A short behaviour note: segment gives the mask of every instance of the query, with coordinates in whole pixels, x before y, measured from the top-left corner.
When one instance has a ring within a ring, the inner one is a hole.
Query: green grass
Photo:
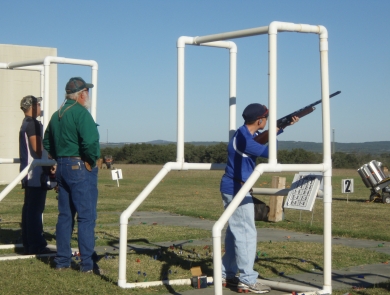
[[[12,290],[18,290],[18,294],[126,294],[165,294],[169,292],[166,287],[159,287],[143,289],[122,290],[116,286],[118,271],[118,251],[108,250],[108,257],[103,256],[99,263],[100,267],[105,271],[102,277],[82,274],[74,270],[63,272],[54,271],[52,260],[44,259],[33,259],[1,262],[0,274],[1,278],[9,278],[17,275],[20,281],[6,279],[2,281],[2,291],[6,294],[14,294]],[[203,272],[209,276],[213,276],[212,249],[212,245],[200,246],[192,246],[188,244],[181,249],[166,247],[140,251],[130,251],[127,258],[127,282],[134,282],[155,281],[167,278],[172,279],[185,279],[191,277],[190,268],[194,266],[201,266]],[[278,242],[274,243],[258,243],[259,258],[254,267],[264,278],[270,279],[278,277],[282,273],[288,275],[311,271],[322,271],[322,245],[318,243],[288,242]],[[334,257],[343,257],[333,261],[335,269],[356,265],[384,262],[390,256],[371,251],[335,245],[333,249]],[[181,287],[173,286],[174,291],[190,289],[190,287]],[[153,259],[157,255],[158,259]]]
[[[157,287],[142,289],[123,290],[117,287],[118,271],[118,254],[109,247],[119,242],[119,216],[131,203],[163,167],[156,165],[115,165],[123,171],[124,179],[118,182],[111,180],[111,170],[99,170],[99,185],[98,216],[96,230],[96,245],[106,246],[110,259],[106,259],[103,253],[98,253],[103,257],[99,264],[107,273],[102,277],[82,275],[76,271],[59,273],[54,270],[52,260],[35,259],[12,261],[1,261],[0,274],[1,294],[165,294],[173,291],[167,287]],[[390,241],[388,226],[390,222],[389,205],[367,202],[370,191],[366,188],[355,170],[334,170],[332,180],[333,189],[332,222],[333,236],[378,240],[386,242]],[[219,191],[219,181],[224,171],[171,171],[148,197],[137,211],[163,211],[216,221],[223,212],[222,202]],[[212,245],[205,249],[201,246],[185,247],[183,256],[178,254],[177,249],[161,248],[161,259],[157,260],[152,259],[158,250],[132,252],[128,253],[127,272],[127,281],[158,280],[167,275],[172,279],[191,277],[189,270],[191,266],[200,265],[205,273],[212,276],[212,260],[210,253]],[[292,242],[259,243],[258,250],[262,253],[255,267],[264,278],[272,278],[280,273],[293,274],[322,268],[323,252],[323,245],[314,243]],[[210,231],[178,226],[169,226],[140,224],[129,226],[128,232],[129,242],[150,245],[164,241],[210,238]],[[285,220],[277,223],[256,222],[257,227],[279,228],[308,233],[323,234],[323,204],[321,199],[317,199],[312,212],[292,210],[285,210]],[[20,225],[23,200],[23,191],[17,186],[0,204],[0,244],[20,242]],[[337,268],[382,262],[390,260],[388,255],[362,249],[351,248],[333,245],[333,267]],[[45,235],[50,244],[55,244],[55,227],[58,211],[55,191],[49,191],[44,216],[44,225]],[[346,293],[355,294],[377,295],[389,293],[389,283],[384,283],[358,293],[353,290],[336,291],[332,294],[341,295]],[[279,173],[277,174],[265,174],[256,182],[256,187],[271,187],[271,180],[274,175],[286,177],[287,186],[291,184],[295,173]],[[353,178],[355,182],[355,192],[349,195],[341,194],[341,179]],[[73,247],[77,247],[77,224],[71,241]],[[174,286],[174,291],[179,292],[191,288],[186,286],[178,287]],[[11,253],[15,250],[2,250],[0,254]],[[267,204],[269,196],[260,196]],[[17,276],[18,280],[7,279]]]

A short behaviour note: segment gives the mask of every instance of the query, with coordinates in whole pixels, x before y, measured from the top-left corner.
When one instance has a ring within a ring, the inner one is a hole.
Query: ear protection
[[[259,124],[261,124],[263,120],[261,118],[259,121]]]

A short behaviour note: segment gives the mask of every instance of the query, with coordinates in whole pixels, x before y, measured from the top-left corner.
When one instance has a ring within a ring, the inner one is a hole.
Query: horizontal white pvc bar
[[[231,41],[214,41],[216,42],[211,42],[198,44],[201,46],[214,47],[230,49],[232,53],[233,52],[237,52],[237,47],[235,43]]]
[[[254,28],[235,31],[203,36],[194,37],[194,43],[198,44],[216,41],[239,38],[258,35],[267,34],[274,34],[279,31],[281,32],[285,31],[307,33],[311,33],[324,34],[327,38],[327,33],[325,28],[321,26],[310,25],[302,24],[298,24],[282,22],[273,22],[268,26]]]
[[[217,41],[231,39],[245,37],[258,35],[263,34],[267,34],[268,32],[268,26],[262,26],[264,27],[260,27],[229,32],[203,36],[194,37],[194,43],[197,44],[205,43],[213,41]]]
[[[15,70],[22,70],[39,71],[43,71],[43,66],[27,66],[29,67],[25,67],[15,68]],[[0,69],[9,69],[8,64],[9,63],[0,63]]]
[[[15,68],[34,65],[50,65],[51,63],[62,64],[66,64],[81,65],[88,66],[97,67],[97,62],[93,60],[84,60],[67,58],[51,56],[46,56],[45,58],[41,59],[30,60],[17,62],[12,62],[8,64],[8,68]]]
[[[156,281],[148,282],[130,283],[126,283],[126,285],[122,287],[124,288],[134,288],[138,287],[145,288],[153,286],[170,285],[191,285],[191,279],[178,279],[176,280],[168,280]],[[207,277],[207,283],[213,283],[213,278],[211,277]]]
[[[29,259],[39,257],[49,257],[54,256],[57,254],[55,253],[50,253],[50,254],[28,255],[9,256],[6,256],[0,257],[0,261],[14,260],[23,259]]]
[[[0,245],[0,249],[2,250],[7,249],[22,248],[23,248],[23,244],[8,244],[4,245]]]
[[[290,189],[286,189],[270,188],[252,188],[252,194],[257,195],[268,195],[285,196],[289,194]],[[320,197],[324,197],[322,196],[324,195],[322,190],[319,190],[317,195]]]
[[[38,71],[43,71],[44,69],[45,68],[41,65],[42,66],[30,66],[22,67],[14,68],[14,70],[23,70]]]
[[[10,184],[8,184],[0,194],[0,201],[18,184],[19,184],[22,179],[26,176],[29,170],[34,168],[36,166],[52,166],[56,164],[56,161],[47,159],[47,160],[40,159],[38,160],[36,159],[22,171],[20,173]]]
[[[224,163],[220,164],[214,163],[213,164],[207,163],[188,163],[184,162],[181,169],[171,169],[174,170],[224,170],[226,166],[226,164]]]
[[[0,158],[0,164],[7,164],[20,163],[20,159],[18,158]]]
[[[319,291],[320,289],[313,287],[304,286],[300,285],[286,283],[273,281],[267,280],[258,279],[259,282],[270,287],[272,289],[274,289],[282,291],[289,291],[291,292],[293,290],[297,292],[304,292],[311,291],[315,293],[312,294],[317,294],[314,292]],[[308,294],[310,293],[306,293],[304,294]]]

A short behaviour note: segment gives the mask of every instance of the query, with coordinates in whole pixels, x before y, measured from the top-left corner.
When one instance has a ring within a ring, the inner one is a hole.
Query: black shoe
[[[27,254],[33,255],[37,255],[52,254],[56,253],[56,251],[50,249],[50,248],[44,247],[46,248],[43,248],[37,251],[31,251]]]

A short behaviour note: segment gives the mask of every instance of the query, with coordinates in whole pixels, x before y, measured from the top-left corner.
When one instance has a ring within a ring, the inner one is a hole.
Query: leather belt
[[[57,158],[66,158],[77,159],[81,160],[81,157],[77,156],[62,156]]]

